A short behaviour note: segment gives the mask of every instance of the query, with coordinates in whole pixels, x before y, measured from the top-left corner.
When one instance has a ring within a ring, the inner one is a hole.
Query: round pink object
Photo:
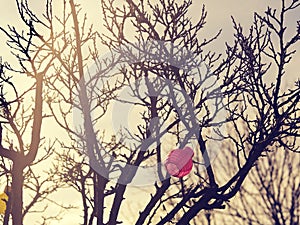
[[[173,150],[169,153],[167,158],[165,161],[165,167],[169,174],[175,177],[179,177],[180,178],[190,173],[191,169],[192,171],[193,163],[192,158],[194,154],[193,150],[189,147],[185,147],[184,149],[177,149]]]

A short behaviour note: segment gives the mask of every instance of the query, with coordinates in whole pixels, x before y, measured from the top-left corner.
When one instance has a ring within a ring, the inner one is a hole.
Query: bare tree
[[[214,223],[219,225],[218,221],[222,221],[222,224],[229,224],[229,221],[239,224],[299,224],[299,203],[300,193],[299,180],[297,168],[299,167],[300,160],[292,152],[281,149],[276,149],[275,145],[261,160],[259,160],[250,173],[245,181],[245,185],[241,187],[239,192],[233,202],[228,203],[228,209],[223,211],[216,211],[212,213],[215,214]],[[224,172],[232,169],[235,165],[229,163],[223,166]]]
[[[95,173],[93,168],[90,168],[88,162],[85,158],[83,149],[87,148],[89,151],[96,146],[90,146],[94,139],[100,138],[97,133],[99,131],[91,131],[85,126],[83,130],[79,130],[72,126],[73,118],[72,110],[75,109],[86,112],[92,112],[97,111],[100,119],[107,110],[108,105],[108,101],[114,97],[114,92],[122,84],[117,81],[115,85],[111,84],[106,85],[107,90],[99,90],[99,95],[94,96],[86,86],[84,73],[88,68],[86,63],[94,62],[97,66],[98,73],[103,73],[109,69],[111,64],[114,64],[114,59],[107,62],[99,62],[98,39],[98,35],[97,31],[87,25],[87,16],[80,13],[81,9],[74,1],[64,2],[62,15],[53,16],[52,5],[52,1],[47,1],[46,8],[46,12],[43,18],[38,18],[30,9],[27,1],[18,1],[19,12],[22,19],[26,22],[27,17],[32,24],[31,29],[36,35],[37,42],[40,47],[39,51],[35,51],[36,57],[42,60],[49,60],[50,71],[48,76],[44,78],[47,88],[47,92],[45,100],[55,122],[66,131],[70,138],[69,141],[59,139],[60,147],[66,151],[56,151],[58,162],[53,168],[54,172],[62,182],[66,182],[78,191],[82,197],[83,209],[83,224],[92,224],[96,218],[98,224],[102,224],[104,216],[104,198],[110,195],[114,191],[105,189],[108,179]],[[120,145],[119,142],[107,142],[101,141],[102,146],[108,151],[115,149]],[[90,98],[99,102],[95,108],[91,109]],[[95,123],[89,117],[84,119],[84,125]]]
[[[17,6],[23,21],[27,30],[18,31],[12,24],[5,28],[1,27],[0,30],[7,36],[7,44],[11,48],[11,52],[17,59],[19,65],[10,66],[8,63],[1,63],[0,68],[0,83],[1,87],[0,100],[1,104],[0,141],[0,154],[2,158],[2,168],[9,178],[11,176],[11,182],[12,190],[10,194],[7,208],[10,208],[9,204],[11,204],[11,210],[6,210],[3,223],[9,225],[10,213],[12,214],[12,225],[21,225],[25,216],[30,212],[39,212],[35,207],[41,201],[45,202],[44,207],[48,207],[46,201],[51,193],[57,189],[61,184],[54,180],[53,175],[45,176],[41,176],[42,172],[35,169],[38,164],[47,160],[51,156],[54,149],[54,143],[49,142],[49,146],[46,146],[46,141],[41,139],[41,127],[43,119],[49,116],[43,110],[44,77],[52,64],[53,57],[49,56],[44,58],[39,58],[39,51],[42,49],[38,42],[40,35],[35,32],[33,24],[34,20],[29,19],[29,15],[22,14],[23,7],[28,7],[22,2],[18,2]],[[23,191],[24,187],[33,198],[28,202],[23,203]],[[16,86],[12,80],[26,80],[22,87]],[[7,76],[7,71],[12,75]],[[45,152],[41,149],[41,148],[45,148]],[[45,220],[48,220],[46,215]]]
[[[88,155],[88,160],[69,155],[71,151],[61,155],[73,163],[62,166],[66,172],[59,174],[81,193],[84,209],[84,224],[92,224],[95,217],[98,224],[117,224],[129,184],[134,184],[139,169],[148,167],[155,168],[156,181],[149,201],[137,216],[136,224],[166,223],[188,224],[195,219],[200,211],[206,210],[208,218],[210,209],[225,208],[225,203],[238,193],[254,165],[265,152],[276,144],[287,151],[298,152],[297,139],[299,135],[299,80],[288,90],[282,89],[287,69],[291,61],[299,40],[299,21],[292,37],[286,38],[285,16],[291,11],[299,8],[299,1],[283,1],[279,12],[268,7],[264,16],[255,13],[253,25],[247,35],[244,33],[242,27],[233,20],[235,32],[235,40],[232,46],[228,43],[226,53],[223,57],[206,49],[219,35],[200,41],[199,36],[205,23],[207,12],[203,6],[198,22],[194,23],[189,19],[188,13],[193,1],[183,1],[179,3],[171,0],[161,0],[154,4],[149,1],[137,1],[127,0],[122,4],[113,0],[101,1],[106,31],[100,35],[91,27],[87,29],[85,15],[81,21],[80,7],[71,0],[65,3],[62,17],[53,18],[50,1],[44,19],[38,18],[30,10],[26,1],[18,2],[20,15],[38,41],[41,51],[35,51],[37,59],[48,62],[46,68],[51,67],[52,75],[45,78],[49,91],[46,101],[56,122],[67,131],[72,141],[70,145],[62,143],[66,150],[76,149],[78,156]],[[172,178],[163,169],[163,153],[175,147],[181,148],[195,142],[195,173],[189,178],[180,179]],[[104,122],[104,117],[109,111],[109,104],[127,104],[140,107],[134,122],[135,132],[125,128],[114,132],[112,137],[103,134],[106,129],[101,127]],[[226,180],[212,162],[213,155],[210,143],[225,143],[232,143],[229,153],[234,152],[237,168]],[[70,124],[73,119],[71,111],[75,108],[82,113],[82,125],[74,128]],[[101,55],[98,50],[97,40],[101,40],[110,52],[110,59],[101,60]],[[96,71],[89,70],[87,64],[90,59],[96,66]],[[122,96],[124,89],[129,91],[132,100]],[[234,128],[227,132],[223,127],[230,124]],[[163,141],[164,137],[173,140],[171,144]],[[115,71],[113,67],[118,64],[122,66]],[[116,176],[115,183],[111,181],[112,176]],[[225,116],[220,116],[221,111],[225,111]],[[107,213],[109,221],[104,221]],[[38,32],[39,26],[44,27]],[[98,87],[99,81],[103,85]],[[92,206],[92,211],[87,210]],[[108,195],[112,202],[108,201]]]
[[[217,181],[209,157],[206,157],[206,143],[209,138],[202,132],[203,127],[212,127],[210,114],[204,115],[204,120],[200,123],[193,124],[199,130],[198,141],[199,147],[206,166],[207,181],[204,186],[198,181],[180,196],[180,201],[162,218],[158,224],[164,224],[170,222],[182,209],[183,211],[176,223],[181,224],[186,224],[202,210],[206,210],[223,207],[223,203],[235,196],[255,163],[268,149],[275,144],[282,146],[287,150],[297,152],[299,148],[296,141],[299,136],[299,80],[289,90],[285,91],[282,84],[286,74],[287,67],[291,61],[299,40],[299,21],[292,37],[287,39],[285,35],[286,31],[285,20],[286,15],[291,11],[299,8],[299,1],[282,1],[279,12],[268,7],[263,17],[256,13],[254,17],[254,22],[248,34],[244,34],[242,27],[233,20],[235,31],[235,42],[233,46],[227,45],[227,58],[211,73],[224,79],[221,85],[222,93],[227,100],[226,107],[230,116],[224,120],[233,124],[234,129],[228,133],[218,132],[222,140],[233,142],[237,163],[237,169],[234,174],[221,185]],[[107,29],[112,33],[107,36],[107,44],[119,48],[122,43],[133,43],[130,35],[125,30],[135,31],[137,40],[150,40],[180,43],[197,55],[201,55],[203,47],[210,41],[204,41],[204,44],[199,43],[195,33],[203,26],[205,17],[204,10],[199,23],[193,27],[184,15],[191,2],[187,1],[181,5],[171,1],[161,1],[156,5],[142,1],[136,2],[128,0],[123,8],[113,1],[102,1]],[[173,68],[169,65],[163,67],[160,74],[156,66],[148,67],[143,64],[139,67],[135,65],[135,70],[143,71],[146,77],[149,71],[159,76],[175,74],[175,84],[178,82],[182,89],[191,96],[201,93],[201,89],[188,89],[192,86],[183,74],[178,74],[178,68]],[[162,197],[170,185],[164,182],[156,191],[151,200],[141,213],[137,224],[143,224],[156,204],[162,204],[169,199],[162,200]],[[205,100],[215,95],[198,99],[192,99],[195,106],[205,107]],[[209,53],[201,58],[212,60],[206,63],[212,68],[214,61]],[[131,77],[138,78],[135,71]],[[294,140],[288,141],[285,137],[289,137]],[[274,80],[269,83],[270,75]],[[175,104],[176,113],[180,113]],[[187,130],[192,129],[184,124]]]
[[[24,62],[31,64],[34,73],[27,73],[37,82],[20,96],[8,77],[5,77],[3,72],[4,66],[1,64],[1,76],[2,84],[8,85],[14,95],[13,100],[6,100],[5,93],[2,87],[1,105],[2,111],[1,116],[3,121],[2,124],[5,123],[5,128],[10,128],[18,143],[18,145],[10,143],[8,147],[4,147],[1,143],[1,149],[0,153],[2,157],[9,159],[13,162],[12,173],[12,192],[11,196],[12,200],[12,210],[13,224],[22,224],[22,198],[23,200],[22,191],[24,177],[23,170],[33,162],[36,156],[40,143],[40,135],[41,123],[43,118],[42,113],[42,90],[43,80],[42,73],[38,74],[34,64],[31,60],[29,53],[31,47],[31,43],[30,39],[34,36],[31,32],[28,36],[20,36],[13,27],[10,27],[11,34],[7,32],[6,33],[10,39],[11,47],[17,49],[26,56],[24,58],[18,57],[22,66]],[[18,118],[26,108],[22,106],[21,100],[24,94],[35,89],[35,94],[34,98],[35,103],[33,112],[27,116],[23,113],[24,118]],[[26,146],[26,142],[22,137],[25,130],[29,129],[29,125],[32,125],[32,136],[28,149]],[[22,40],[29,40],[24,47]],[[26,71],[22,69],[24,74]],[[1,131],[3,128],[1,125]]]

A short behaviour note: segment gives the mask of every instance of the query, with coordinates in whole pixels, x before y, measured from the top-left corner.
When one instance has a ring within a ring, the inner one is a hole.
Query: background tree
[[[300,208],[299,203],[300,193],[299,178],[297,173],[297,169],[299,166],[300,161],[292,152],[281,150],[274,150],[272,149],[267,156],[260,160],[254,167],[246,181],[244,186],[241,189],[234,202],[228,204],[229,217],[234,220],[236,224],[298,224],[300,216],[299,212]]]
[[[1,115],[0,130],[0,154],[2,158],[1,168],[7,176],[7,184],[12,186],[12,188],[7,205],[11,204],[11,210],[7,210],[3,219],[3,224],[9,224],[11,212],[12,216],[12,225],[18,225],[23,224],[24,217],[30,212],[43,212],[47,207],[47,202],[49,195],[59,188],[62,184],[54,180],[53,174],[44,174],[41,178],[40,164],[49,159],[53,152],[55,142],[49,142],[47,147],[47,140],[42,140],[41,133],[41,128],[42,120],[49,116],[43,110],[44,77],[51,65],[53,57],[49,56],[41,59],[38,55],[41,47],[38,42],[38,34],[34,32],[33,21],[28,19],[24,13],[22,19],[27,30],[18,31],[14,26],[10,25],[6,28],[0,27],[0,30],[7,36],[7,43],[16,59],[19,65],[10,66],[8,63],[0,63],[0,85],[1,89],[0,98]],[[23,191],[24,187],[31,198],[24,203]],[[14,84],[17,79],[25,81],[21,87]],[[17,4],[20,14],[27,5]],[[43,210],[33,207],[38,205],[43,201]],[[48,220],[48,216],[44,216],[44,223]],[[52,219],[58,218],[52,215]],[[7,71],[11,74],[8,77]]]
[[[92,26],[88,28],[86,15],[80,14],[81,8],[74,1],[64,2],[63,5],[62,15],[53,16],[52,2],[47,1],[46,12],[42,18],[38,18],[30,8],[27,1],[17,1],[21,18],[29,18],[32,24],[31,28],[37,37],[41,47],[36,53],[36,57],[41,59],[41,61],[51,58],[49,74],[44,79],[47,86],[47,93],[45,96],[45,100],[54,119],[60,127],[64,129],[69,137],[69,141],[58,139],[61,151],[56,151],[58,162],[52,169],[52,173],[56,174],[61,182],[66,182],[79,191],[82,198],[83,208],[83,216],[84,224],[92,224],[96,218],[99,224],[103,224],[104,198],[113,193],[111,190],[105,190],[107,179],[94,172],[84,157],[84,149],[89,145],[85,138],[90,138],[95,139],[97,134],[86,129],[78,130],[72,124],[74,120],[72,110],[75,109],[92,112],[97,110],[101,118],[107,109],[107,103],[113,96],[113,90],[118,88],[119,84],[112,86],[108,86],[108,91],[101,90],[98,96],[92,96],[93,100],[97,99],[99,103],[94,109],[90,109],[89,99],[93,93],[86,90],[84,73],[88,68],[87,63],[95,62],[99,74],[105,72],[114,61],[104,62],[99,62],[98,39],[98,33]],[[107,150],[114,149],[119,145],[118,142],[114,143],[106,143],[102,141]],[[84,100],[79,99],[78,93],[83,93]],[[87,124],[96,122],[88,119]],[[85,134],[89,132],[90,136]]]
[[[36,82],[32,87],[23,94],[19,96],[17,91],[9,80],[3,75],[3,71],[1,71],[2,78],[2,84],[6,83],[10,86],[11,90],[14,94],[12,101],[7,101],[4,95],[5,92],[2,92],[1,104],[2,110],[2,118],[6,124],[15,136],[18,142],[17,146],[10,142],[8,148],[1,145],[1,149],[0,153],[2,157],[9,159],[13,162],[12,171],[12,191],[11,195],[12,201],[12,210],[13,224],[22,224],[22,199],[23,201],[22,190],[24,178],[23,170],[27,167],[34,161],[40,144],[40,135],[41,123],[43,118],[42,113],[42,90],[43,82],[42,73],[38,75],[38,72],[33,61],[32,62],[29,53],[31,46],[31,40],[34,36],[34,33],[29,32],[28,36],[22,35],[20,36],[14,28],[10,27],[11,33],[6,32],[10,40],[11,47],[16,49],[24,54],[25,58],[19,57],[19,61],[21,66],[25,63],[30,63],[33,73],[28,73]],[[19,118],[18,117],[23,110],[23,115],[26,108],[22,107],[21,100],[24,94],[35,89],[34,104],[34,111],[30,113],[27,117]],[[32,127],[31,141],[29,143],[29,147],[25,145],[26,141],[22,137],[23,131],[29,128],[30,123]],[[22,71],[25,75],[26,71],[22,68]],[[23,40],[28,40],[24,45]],[[5,67],[1,64],[1,70]]]

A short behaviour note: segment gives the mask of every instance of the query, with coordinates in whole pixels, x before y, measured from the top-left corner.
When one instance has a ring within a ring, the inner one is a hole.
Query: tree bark
[[[12,203],[12,217],[13,225],[22,225],[23,223],[22,207],[23,205],[23,186],[24,178],[23,171],[24,167],[18,161],[14,161],[13,165],[12,174],[12,191],[11,195]]]
[[[96,214],[97,216],[97,225],[104,225],[104,195],[105,189],[107,182],[107,180],[99,174],[95,173],[96,179],[96,183],[94,184],[96,187],[96,189],[94,190],[95,202],[95,206],[94,204]]]

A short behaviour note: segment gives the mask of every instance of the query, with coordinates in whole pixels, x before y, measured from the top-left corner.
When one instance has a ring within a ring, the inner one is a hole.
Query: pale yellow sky
[[[215,34],[219,29],[223,29],[222,35],[213,45],[216,50],[224,51],[224,41],[226,40],[230,42],[232,41],[233,30],[230,15],[234,16],[236,20],[245,26],[245,30],[247,30],[253,19],[253,12],[256,11],[262,12],[266,9],[267,5],[271,5],[278,4],[279,0],[229,0],[219,1],[221,0],[194,0],[193,3],[191,13],[196,19],[203,4],[204,3],[208,12],[207,22],[204,35],[209,36]],[[15,2],[11,0],[0,0],[1,9],[0,22],[0,26],[5,27],[9,24],[15,26],[20,29],[22,26],[18,17]],[[100,22],[101,20],[100,6],[99,1],[93,0],[86,1],[81,1],[83,5],[83,12],[86,12],[90,23],[95,23],[97,28],[101,28]],[[1,32],[0,37],[0,56],[2,56],[4,60],[9,62],[13,65],[16,61],[10,54],[5,42],[5,37]],[[80,208],[80,211],[66,214],[63,219],[59,224],[65,225],[78,224],[83,220],[80,217],[82,211]],[[66,200],[75,203],[77,198],[80,205],[80,195],[76,196],[76,193],[68,190],[68,191],[58,193],[57,198],[62,200],[64,195]],[[42,11],[44,7],[43,0],[28,0],[34,11],[38,13]],[[287,20],[290,27],[294,29],[296,21],[300,19],[300,12],[299,9],[293,12],[291,16]],[[298,70],[296,70],[296,63],[294,63],[291,71],[290,82],[300,77]],[[133,187],[129,189],[127,196],[132,199],[130,204],[134,204],[134,199],[137,199],[136,196],[137,189]],[[48,129],[49,125],[46,120],[43,124],[43,128],[44,134],[48,134],[52,131]],[[36,216],[26,218],[26,224],[31,224],[30,221],[39,219],[40,215],[34,215]],[[54,0],[54,5],[58,12],[61,7],[59,0]],[[126,213],[123,212],[120,219],[126,221]],[[143,191],[141,195],[143,199],[147,198],[148,194]],[[22,86],[22,83],[16,79],[16,86]],[[57,133],[56,127],[52,132]],[[132,223],[127,220],[127,224],[129,225]]]

